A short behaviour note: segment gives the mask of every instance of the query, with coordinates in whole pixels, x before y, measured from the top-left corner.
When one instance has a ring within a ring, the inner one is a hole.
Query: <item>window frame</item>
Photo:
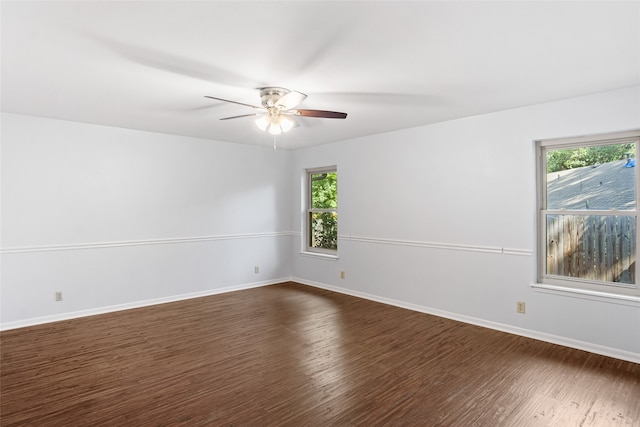
[[[305,217],[303,222],[304,224],[304,251],[316,255],[321,255],[337,257],[338,252],[338,248],[334,249],[320,248],[311,246],[311,238],[312,234],[311,225],[311,215],[314,213],[334,213],[338,218],[338,207],[334,208],[313,208],[312,203],[312,175],[316,175],[322,173],[335,173],[337,178],[338,172],[337,165],[330,166],[315,168],[310,168],[305,170],[305,209],[304,213]],[[336,199],[340,198],[336,187]],[[338,186],[337,181],[335,186]]]
[[[635,284],[627,284],[608,282],[546,274],[547,242],[547,215],[551,214],[587,216],[591,215],[614,216],[634,216],[636,223],[636,261],[640,251],[639,245],[640,229],[639,217],[640,205],[640,172],[635,171],[635,190],[636,207],[632,210],[619,210],[613,209],[605,210],[547,209],[547,159],[546,152],[552,150],[619,144],[624,143],[635,143],[635,158],[640,160],[640,130],[577,137],[540,140],[535,141],[536,157],[536,195],[537,199],[536,220],[537,259],[536,264],[537,283],[557,287],[589,292],[616,295],[624,297],[640,297],[640,277],[635,274]],[[635,273],[640,273],[640,268],[636,264]]]

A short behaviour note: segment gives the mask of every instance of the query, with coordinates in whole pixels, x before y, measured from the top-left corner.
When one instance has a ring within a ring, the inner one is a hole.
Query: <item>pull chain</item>
[[[277,148],[276,147],[276,137],[274,134],[273,139],[273,149],[275,152]]]

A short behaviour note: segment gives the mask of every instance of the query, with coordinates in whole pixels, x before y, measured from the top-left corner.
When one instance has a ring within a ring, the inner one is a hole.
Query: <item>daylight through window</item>
[[[324,252],[333,254],[337,251],[338,229],[338,219],[337,210],[338,206],[337,195],[337,171],[335,167],[330,168],[316,169],[307,171],[307,188],[308,192],[307,211],[307,250],[314,252]]]
[[[637,213],[638,203],[636,163],[638,156],[640,132],[628,132],[613,135],[537,142],[539,179],[538,184],[539,263],[538,268],[539,282],[545,283],[625,294],[638,295],[636,272],[637,232]]]

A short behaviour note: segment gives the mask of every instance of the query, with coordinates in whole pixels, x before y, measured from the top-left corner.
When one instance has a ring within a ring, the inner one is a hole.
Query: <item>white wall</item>
[[[294,279],[302,282],[640,362],[640,307],[537,292],[529,286],[535,281],[535,196],[533,140],[640,128],[640,87],[636,87],[297,150],[293,152],[9,114],[2,114],[2,226],[0,326],[4,329],[80,315]],[[339,182],[340,258],[336,261],[300,255],[301,175],[305,168],[338,164]],[[526,301],[527,314],[516,314],[515,301]],[[54,291],[64,291],[64,301],[54,302]],[[260,274],[254,274],[254,265],[260,265]]]
[[[2,221],[1,324],[5,328],[155,302],[274,282],[291,277],[290,222],[291,188],[290,175],[291,151],[265,148],[2,113]],[[54,302],[55,291],[63,291],[63,302]],[[260,274],[254,274],[254,266],[260,266]]]
[[[335,261],[300,255],[300,235],[294,239],[293,277],[302,282],[397,304],[462,320],[640,361],[640,307],[536,292],[530,286],[535,280],[535,205],[534,140],[640,128],[640,88],[634,87],[610,92],[479,116],[298,150],[294,152],[293,180],[299,182],[303,168],[338,165],[339,219],[339,259]],[[293,217],[300,217],[301,199],[299,190],[294,194]],[[526,315],[516,314],[516,301],[526,301]],[[339,271],[346,271],[345,279],[339,279]]]

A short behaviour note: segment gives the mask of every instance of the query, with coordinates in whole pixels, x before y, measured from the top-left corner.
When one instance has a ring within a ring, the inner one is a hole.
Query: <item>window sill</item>
[[[305,251],[300,251],[299,254],[301,255],[310,257],[315,258],[324,259],[333,261],[337,261],[339,259],[338,255],[336,255],[321,253]]]
[[[631,306],[640,308],[640,296],[626,295],[604,292],[584,289],[574,288],[547,284],[535,283],[530,286],[536,291],[557,295],[579,298],[603,302],[615,304]]]

